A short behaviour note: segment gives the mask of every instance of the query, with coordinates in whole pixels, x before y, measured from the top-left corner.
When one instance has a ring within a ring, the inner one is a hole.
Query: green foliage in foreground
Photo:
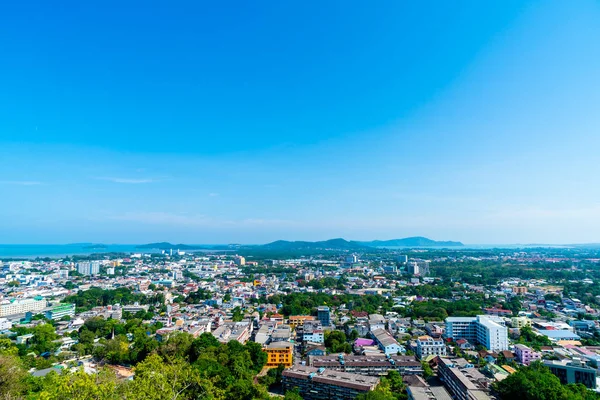
[[[364,393],[356,397],[356,400],[404,400],[408,398],[406,391],[406,388],[403,382],[402,377],[397,371],[390,371],[387,376],[381,378],[381,382],[375,390],[370,392]]]
[[[211,334],[204,334],[195,340],[188,334],[181,333],[173,336],[134,366],[135,378],[130,381],[119,380],[110,369],[103,369],[99,374],[89,375],[81,371],[70,373],[66,371],[61,374],[52,372],[43,378],[32,378],[26,371],[15,351],[8,343],[2,342],[2,349],[0,353],[0,398],[57,400],[72,399],[93,399],[102,400],[125,399],[138,400],[146,399],[155,400],[180,399],[266,399],[270,398],[264,385],[255,383],[254,378],[266,363],[266,355],[258,344],[250,343],[243,345],[234,341],[224,344],[219,343]]]
[[[494,388],[498,393],[501,399],[506,400],[598,400],[600,396],[594,392],[589,390],[584,386],[580,384],[562,385],[557,377],[551,373],[549,369],[539,362],[534,362],[528,367],[521,368],[515,373],[500,382],[494,383]]]

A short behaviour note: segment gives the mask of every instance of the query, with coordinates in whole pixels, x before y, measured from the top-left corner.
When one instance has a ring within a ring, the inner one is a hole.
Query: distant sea
[[[82,243],[80,244],[50,245],[37,245],[33,244],[23,245],[18,244],[12,245],[0,244],[0,259],[19,258],[25,258],[50,257],[54,258],[67,256],[117,252],[124,253],[150,253],[161,252],[156,249],[139,249],[135,247],[138,245],[125,245],[121,244],[109,245],[97,245],[89,243]]]
[[[45,257],[58,258],[68,256],[104,253],[160,253],[159,249],[138,248],[136,244],[108,244],[77,243],[75,244],[54,245],[16,244],[12,245],[0,244],[0,259],[30,259],[40,257]],[[453,250],[498,249],[516,249],[539,248],[571,248],[575,245],[521,244],[479,245],[473,245],[467,244],[463,246],[449,247],[422,247],[419,249],[428,250],[450,249]],[[394,249],[398,250],[407,249],[416,249],[420,247],[386,247],[389,249]],[[220,250],[198,249],[193,252],[214,252]],[[600,247],[600,245],[589,245],[595,248]]]

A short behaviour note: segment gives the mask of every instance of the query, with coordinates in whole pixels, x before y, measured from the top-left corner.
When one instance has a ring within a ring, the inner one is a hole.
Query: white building
[[[98,275],[100,271],[100,262],[98,261],[84,261],[77,263],[77,268],[79,273],[83,275],[89,276]]]
[[[465,339],[472,343],[479,344],[485,346],[488,350],[496,352],[508,349],[508,332],[503,319],[499,317],[488,315],[481,315],[474,317],[448,317],[446,320],[446,328],[445,337],[455,340],[460,339]]]
[[[26,299],[7,301],[0,303],[0,317],[8,316],[12,315],[21,314],[31,311],[32,312],[40,311],[46,308],[47,304],[46,300],[40,297],[37,297],[32,299]]]
[[[4,318],[0,318],[0,332],[3,331],[8,330],[12,328],[12,324],[8,319]]]
[[[349,255],[345,257],[345,262],[348,264],[356,264],[358,262],[358,258],[357,256],[353,254],[354,255]]]
[[[230,341],[237,341],[243,344],[250,338],[252,328],[251,323],[244,321],[240,322],[227,322],[216,329],[212,334],[222,343],[226,343]]]
[[[369,318],[369,328],[371,332],[378,329],[385,329],[386,321],[385,317],[384,317],[380,314],[371,314]]]
[[[305,342],[320,343],[318,344],[324,343],[324,331],[322,326],[319,322],[315,321],[305,321],[303,325],[303,331],[302,340]]]
[[[446,345],[444,343],[443,338],[435,339],[429,336],[421,336],[416,340],[417,346],[416,350],[417,355],[420,359],[424,358],[430,355],[439,356],[445,356],[447,353]]]
[[[387,355],[394,355],[400,353],[405,353],[406,349],[396,341],[396,339],[387,331],[383,329],[378,329],[371,332],[373,337],[382,351]]]
[[[235,264],[239,266],[244,266],[246,263],[245,257],[241,256],[236,256],[234,259]]]

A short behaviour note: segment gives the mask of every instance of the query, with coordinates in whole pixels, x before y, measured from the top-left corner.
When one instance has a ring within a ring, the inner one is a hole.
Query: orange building
[[[290,316],[288,320],[288,325],[294,330],[298,326],[299,326],[303,325],[305,321],[314,321],[315,317],[314,316],[304,315],[298,315],[296,316]]]
[[[264,350],[268,356],[266,367],[269,368],[275,368],[279,366],[279,365],[283,365],[287,368],[293,366],[293,344],[288,342],[274,342],[264,347]]]

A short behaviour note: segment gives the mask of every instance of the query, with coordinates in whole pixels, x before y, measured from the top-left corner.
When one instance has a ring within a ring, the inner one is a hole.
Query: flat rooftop
[[[380,380],[379,378],[367,376],[324,369],[304,366],[296,366],[294,367],[283,371],[283,377],[287,377],[305,380],[311,380],[314,382],[349,388],[361,391],[367,391],[371,390],[379,384]]]

